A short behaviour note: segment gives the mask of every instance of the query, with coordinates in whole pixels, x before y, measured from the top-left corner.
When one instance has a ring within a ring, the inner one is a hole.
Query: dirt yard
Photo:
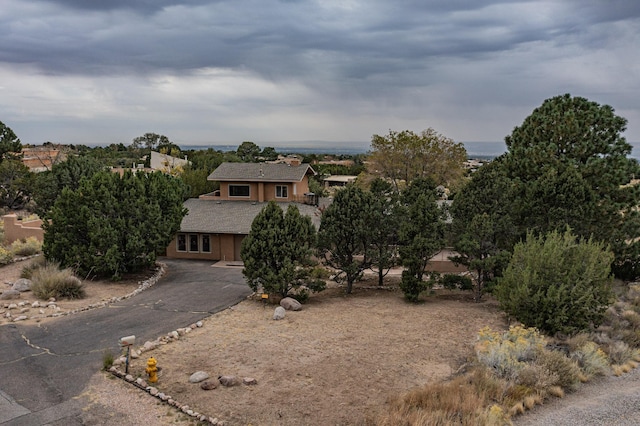
[[[358,425],[384,408],[388,398],[425,383],[445,379],[464,362],[472,347],[477,331],[486,325],[498,329],[507,326],[493,301],[475,304],[467,294],[444,291],[425,297],[422,304],[407,304],[390,278],[389,289],[366,288],[375,284],[373,279],[356,284],[353,295],[346,296],[343,289],[335,286],[311,298],[300,312],[287,312],[284,320],[273,321],[274,305],[265,305],[259,300],[248,300],[206,319],[204,325],[176,341],[146,353],[130,367],[133,375],[145,378],[144,366],[147,356],[154,356],[162,368],[157,386],[159,390],[201,413],[224,420],[227,425]],[[213,378],[224,375],[256,378],[257,386],[242,385],[205,391],[197,384],[189,383],[190,374],[203,370]],[[129,292],[137,287],[137,279],[130,283],[90,283],[87,288],[89,298],[78,303],[85,305],[113,295],[113,291]],[[148,409],[158,412],[158,402],[149,396]],[[166,415],[161,419],[155,414],[156,420],[173,424],[176,419]],[[0,284],[8,276],[5,268],[0,269]],[[121,385],[111,384],[112,389],[121,391]]]

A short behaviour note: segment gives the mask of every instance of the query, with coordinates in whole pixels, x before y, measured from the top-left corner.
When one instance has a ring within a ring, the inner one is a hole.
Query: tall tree
[[[399,231],[400,256],[401,262],[405,269],[402,274],[401,288],[409,301],[417,301],[420,293],[428,287],[428,283],[423,280],[429,260],[444,247],[444,213],[437,204],[438,193],[433,182],[429,179],[415,179],[402,195],[402,201],[404,208]]]
[[[134,138],[132,142],[132,147],[135,149],[145,149],[149,151],[156,149],[159,145],[171,145],[171,141],[165,135],[161,135],[154,133],[148,132],[141,136]]]
[[[46,216],[43,225],[45,231],[43,249],[46,258],[57,261],[64,267],[73,267],[82,275],[110,276],[115,279],[128,272],[132,272],[150,265],[155,261],[157,252],[165,248],[178,230],[182,219],[186,212],[182,204],[184,197],[184,187],[178,179],[157,172],[152,174],[126,172],[122,177],[114,173],[103,171],[81,181],[79,188],[75,190],[65,187]]]
[[[451,258],[454,262],[464,265],[474,273],[474,300],[479,301],[482,297],[486,284],[494,280],[507,265],[512,247],[518,237],[517,229],[512,219],[511,207],[512,201],[511,181],[507,177],[500,157],[489,164],[482,167],[472,175],[471,179],[455,196],[450,211],[453,220],[451,226],[454,248],[458,255]]]
[[[371,182],[370,191],[373,197],[372,222],[376,224],[372,229],[371,244],[371,262],[378,275],[378,285],[382,287],[385,275],[397,264],[398,234],[397,194],[390,183],[380,178],[376,178]]]
[[[339,275],[343,275],[347,284],[346,293],[351,294],[354,282],[361,278],[364,271],[371,266],[371,247],[374,200],[372,195],[353,185],[349,186],[337,192],[333,202],[323,211],[318,237],[318,248],[319,256],[325,263],[339,271]]]
[[[250,232],[243,241],[241,247],[241,256],[244,263],[243,273],[249,286],[256,292],[260,289],[267,294],[277,294],[283,297],[287,297],[291,291],[299,288],[303,285],[313,291],[320,291],[324,289],[324,282],[310,278],[310,272],[312,264],[312,249],[315,243],[316,232],[309,217],[301,215],[296,205],[289,205],[285,214],[277,202],[271,201],[253,221]]]
[[[53,165],[51,170],[36,174],[33,196],[36,206],[36,213],[43,217],[53,205],[56,199],[61,193],[64,188],[75,190],[80,187],[80,182],[85,178],[89,178],[98,172],[105,169],[102,163],[97,159],[87,156],[70,156],[67,160]]]
[[[438,133],[433,128],[428,128],[419,134],[406,130],[399,132],[390,130],[388,135],[383,136],[373,135],[371,143],[371,156],[372,168],[383,177],[391,179],[397,191],[401,181],[408,183],[417,178],[430,178],[438,185],[443,185],[447,187],[454,187],[458,185],[464,175],[464,168],[463,164],[467,157],[466,151],[463,145]]]
[[[503,276],[498,281],[495,293],[503,309],[519,321],[530,327],[534,327],[552,334],[557,332],[574,333],[597,327],[604,317],[604,313],[613,300],[613,294],[611,290],[611,264],[614,256],[602,243],[591,240],[580,240],[568,229],[563,233],[554,231],[544,236],[537,236],[532,233],[527,234],[526,241],[516,244],[512,258]]]
[[[636,207],[640,204],[640,186],[632,183],[633,179],[640,175],[640,168],[637,161],[629,157],[632,148],[622,135],[626,128],[626,119],[616,115],[612,107],[567,94],[548,99],[506,137],[508,151],[504,158],[507,175],[513,182],[513,202],[515,222],[520,224],[522,233],[529,229],[542,234],[568,225],[579,235],[587,238],[592,235],[598,240],[609,242],[616,255],[617,267],[630,264],[632,269],[640,263],[640,213]]]
[[[10,209],[19,209],[24,208],[31,198],[33,182],[33,175],[25,165],[19,160],[8,159],[0,163],[0,206],[6,207]]]
[[[255,143],[248,141],[244,141],[238,147],[236,152],[238,156],[242,162],[258,162],[261,151],[259,147]]]
[[[21,154],[22,146],[21,142],[11,128],[10,128],[0,121],[0,164],[6,159],[19,159]]]

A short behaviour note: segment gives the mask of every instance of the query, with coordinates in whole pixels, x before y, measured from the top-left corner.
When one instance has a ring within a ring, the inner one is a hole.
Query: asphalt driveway
[[[60,318],[45,325],[33,325],[11,324],[0,327],[0,425],[79,425],[80,402],[72,398],[81,392],[92,375],[101,368],[103,353],[108,350],[118,354],[118,341],[121,336],[135,335],[139,344],[193,323],[239,302],[252,292],[243,280],[240,267],[214,267],[210,261],[160,259],[169,266],[167,272],[154,286],[136,296],[110,306]]]

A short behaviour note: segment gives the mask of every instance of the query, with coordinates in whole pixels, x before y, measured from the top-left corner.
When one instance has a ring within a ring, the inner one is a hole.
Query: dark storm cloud
[[[571,28],[563,28],[562,19],[542,25],[529,24],[521,18],[514,21],[514,15],[501,16],[502,8],[511,9],[519,2],[495,1],[452,1],[369,2],[354,10],[322,7],[322,2],[240,1],[109,1],[56,0],[48,3],[63,6],[41,16],[5,16],[4,33],[0,41],[0,62],[33,64],[46,72],[82,73],[146,72],[158,69],[186,70],[203,67],[246,68],[267,76],[301,76],[319,67],[346,78],[365,78],[376,73],[420,66],[438,56],[474,56],[511,49],[520,44],[549,39],[561,33],[575,31],[585,24],[575,17],[567,18]],[[592,6],[588,12],[601,20],[602,14]],[[500,29],[494,34],[484,32],[489,29]],[[629,6],[625,12],[635,11]]]
[[[636,116],[640,65],[637,43],[640,36],[640,2],[627,0],[395,0],[4,0],[0,13],[0,78],[0,91],[0,114],[22,117],[37,107],[47,113],[65,103],[74,106],[65,114],[72,116],[131,113],[165,123],[164,115],[189,118],[191,129],[215,114],[225,118],[215,128],[238,128],[248,123],[244,116],[254,114],[253,121],[265,120],[260,129],[269,129],[276,114],[281,123],[294,123],[303,132],[316,125],[320,132],[330,128],[334,120],[356,114],[367,137],[376,131],[428,121],[447,134],[447,126],[464,135],[474,134],[477,127],[500,138],[545,98],[569,91],[626,109],[627,115]],[[2,98],[32,106],[16,110]],[[453,122],[457,115],[468,117],[464,126]],[[27,83],[20,87],[13,81],[24,77]],[[357,120],[344,121],[347,128]],[[382,129],[369,128],[384,122]]]

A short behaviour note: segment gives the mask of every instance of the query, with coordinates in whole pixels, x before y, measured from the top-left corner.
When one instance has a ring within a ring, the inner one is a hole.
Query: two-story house
[[[281,204],[284,211],[290,203],[295,203],[301,214],[309,216],[317,227],[319,227],[320,213],[317,206],[317,197],[309,192],[309,176],[317,174],[309,164],[230,163],[223,163],[206,179],[220,183],[220,189],[212,193],[188,200],[184,204],[188,212],[182,221],[180,230],[167,248],[166,253],[168,257],[179,258],[233,261],[241,261],[240,248],[242,240],[249,232],[254,219],[269,201],[273,200]]]

